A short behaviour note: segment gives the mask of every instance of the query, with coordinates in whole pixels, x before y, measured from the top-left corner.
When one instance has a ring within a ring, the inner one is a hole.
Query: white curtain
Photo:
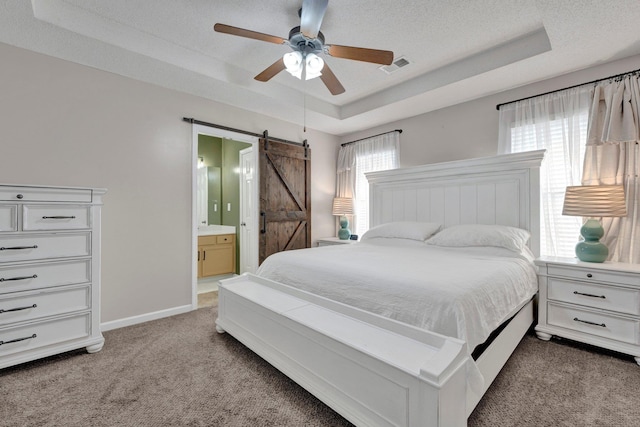
[[[336,197],[349,197],[353,198],[355,181],[355,148],[354,144],[349,144],[341,147],[338,154],[337,168]]]
[[[575,257],[575,244],[580,236],[581,218],[562,215],[562,208],[566,186],[580,185],[587,132],[588,114],[593,92],[593,86],[582,86],[507,104],[500,107],[498,154],[546,149],[546,153],[541,169],[541,255]]]
[[[624,185],[627,204],[627,216],[622,218],[601,218],[605,234],[601,240],[609,249],[609,260],[623,262],[640,263],[640,188],[638,175],[640,171],[639,147],[640,137],[640,102],[639,75],[629,75],[618,81],[604,82],[595,87],[589,123],[588,137],[584,164],[583,185],[613,184]]]
[[[336,197],[352,197],[354,201],[355,214],[351,222],[351,229],[353,234],[362,235],[369,227],[369,189],[365,174],[368,172],[399,168],[399,138],[400,132],[396,131],[347,144],[341,147],[338,154]]]

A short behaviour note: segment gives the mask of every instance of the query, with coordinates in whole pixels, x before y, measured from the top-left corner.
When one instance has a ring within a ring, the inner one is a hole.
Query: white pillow
[[[416,222],[391,222],[376,226],[370,229],[361,237],[361,241],[374,238],[397,238],[424,241],[440,230],[441,225],[436,223]]]
[[[520,253],[522,251],[530,237],[530,233],[525,230],[513,227],[497,225],[465,224],[448,227],[444,229],[426,241],[427,244],[442,246],[451,246],[455,247],[468,246],[492,246],[505,248]]]

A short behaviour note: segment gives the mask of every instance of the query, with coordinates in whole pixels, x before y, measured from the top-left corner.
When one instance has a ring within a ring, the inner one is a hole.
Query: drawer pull
[[[572,319],[575,321],[580,322],[591,325],[596,326],[602,327],[606,327],[606,324],[602,323],[601,324],[584,320],[582,320],[576,317],[576,318]]]
[[[38,277],[35,273],[34,275],[30,276],[26,276],[9,278],[0,278],[0,282],[9,281],[16,281],[21,280],[34,279]]]
[[[42,219],[74,219],[77,217],[73,216],[43,216]]]
[[[15,339],[7,341],[0,341],[0,345],[14,343],[30,339],[33,339],[37,337],[37,335],[36,334],[32,334],[31,336],[20,338]]]
[[[589,273],[585,276],[588,278],[592,278],[593,277],[591,273]]]
[[[31,249],[35,249],[39,247],[36,245],[32,245],[34,246],[25,246],[7,247],[0,247],[0,251],[5,250],[18,250]]]
[[[585,293],[577,292],[579,291],[574,291],[573,294],[579,295],[596,298],[606,299],[606,296],[602,295],[597,295]]]
[[[37,304],[33,304],[33,305],[15,308],[9,309],[0,309],[0,314],[4,313],[20,311],[29,309],[33,308],[37,308]]]

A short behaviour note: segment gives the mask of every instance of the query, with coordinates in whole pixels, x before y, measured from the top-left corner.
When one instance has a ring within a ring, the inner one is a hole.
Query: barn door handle
[[[261,212],[260,215],[262,218],[262,227],[260,231],[262,235],[266,233],[266,214],[265,212]]]

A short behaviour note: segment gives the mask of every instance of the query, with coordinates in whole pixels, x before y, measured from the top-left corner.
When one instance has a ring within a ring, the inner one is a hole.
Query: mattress
[[[407,239],[371,239],[366,241],[348,245],[338,245],[282,252],[271,255],[258,269],[257,275],[337,301],[434,332],[466,341],[469,351],[487,340],[492,331],[512,316],[535,295],[538,289],[535,268],[531,259],[511,251],[487,247],[450,248],[430,245]]]

